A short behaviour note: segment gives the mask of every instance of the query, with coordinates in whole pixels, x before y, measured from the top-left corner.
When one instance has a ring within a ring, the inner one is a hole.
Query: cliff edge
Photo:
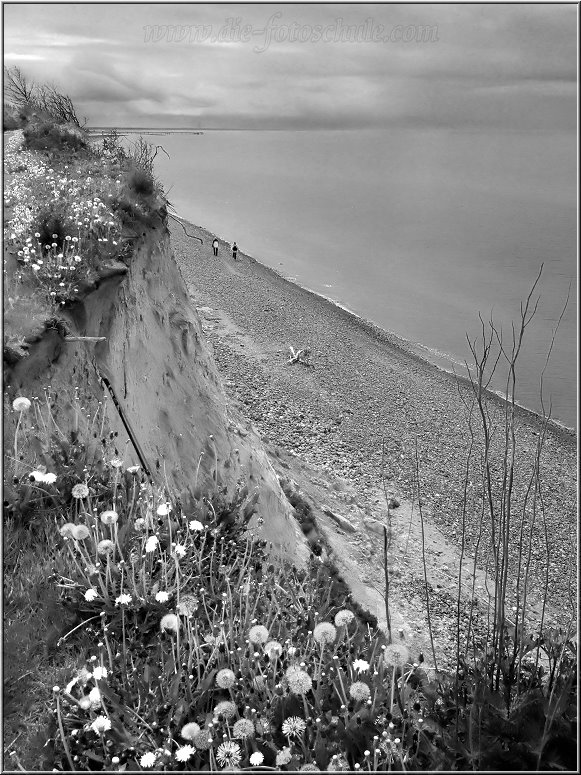
[[[308,556],[307,545],[256,432],[228,402],[196,311],[188,297],[172,252],[165,219],[160,218],[157,225],[143,230],[128,263],[104,268],[94,288],[78,301],[63,309],[57,325],[49,324],[27,347],[27,356],[5,366],[5,449],[13,446],[17,417],[8,410],[17,395],[42,397],[46,388],[49,396],[65,396],[74,389],[71,400],[52,401],[51,410],[57,425],[66,430],[86,421],[87,426],[100,402],[105,404],[106,426],[125,465],[140,464],[156,485],[180,496],[186,509],[196,489],[205,493],[217,491],[229,500],[242,485],[255,512],[248,527],[291,560],[302,565]]]

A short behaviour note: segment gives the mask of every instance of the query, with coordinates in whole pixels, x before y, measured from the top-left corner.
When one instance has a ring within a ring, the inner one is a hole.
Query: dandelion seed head
[[[218,746],[216,754],[216,758],[219,764],[223,767],[227,765],[234,766],[239,766],[241,759],[241,751],[240,746],[236,743],[231,741],[227,741]]]
[[[71,495],[76,499],[80,499],[88,497],[89,493],[89,489],[85,483],[80,483],[73,486]]]
[[[281,644],[277,641],[273,640],[267,642],[264,647],[264,651],[270,659],[274,659],[282,654],[283,648]]]
[[[160,516],[166,516],[171,512],[172,508],[170,503],[166,502],[159,505],[157,509],[157,515]]]
[[[222,716],[227,719],[232,718],[236,713],[236,705],[230,701],[226,700],[218,703],[214,708],[213,712],[215,717]]]
[[[282,733],[288,737],[301,735],[306,730],[306,723],[302,718],[295,716],[291,716],[284,720],[282,724]]]
[[[194,595],[186,593],[180,597],[180,601],[177,608],[179,614],[185,616],[192,616],[196,612],[199,601]]]
[[[113,552],[114,548],[114,543],[109,539],[102,539],[97,545],[97,553],[102,556]]]
[[[84,525],[80,524],[81,525],[75,525],[72,531],[72,537],[76,540],[86,540],[90,536],[90,532],[88,528]]]
[[[333,643],[335,640],[337,632],[335,627],[331,624],[327,622],[322,622],[315,626],[313,633],[314,640],[322,646]]]
[[[193,741],[196,734],[198,734],[201,730],[200,726],[194,722],[189,722],[182,728],[180,734],[182,738],[189,741]]]
[[[336,614],[334,620],[336,626],[347,626],[355,617],[352,611],[347,609],[343,609]]]
[[[74,530],[76,526],[74,523],[68,523],[68,522],[60,527],[59,532],[63,538],[72,537]]]
[[[251,627],[248,634],[249,641],[254,644],[263,644],[267,642],[269,637],[269,632],[267,628],[262,625],[256,625]]]
[[[98,667],[95,667],[92,674],[96,681],[97,680],[102,680],[106,678],[108,674],[108,672],[106,668],[101,666],[96,666]]]
[[[286,671],[285,675],[287,680],[290,691],[294,694],[302,695],[307,693],[312,687],[312,680],[308,674],[295,665],[291,665]]]
[[[259,766],[264,760],[264,755],[259,751],[255,751],[249,758],[250,764],[253,766]]]
[[[353,669],[357,671],[357,672],[361,672],[369,670],[370,664],[366,661],[362,659],[355,659],[352,664]]]
[[[235,675],[233,671],[227,668],[224,668],[219,671],[216,676],[216,681],[217,685],[221,688],[227,689],[232,687],[235,683]]]
[[[200,531],[204,529],[204,525],[199,521],[197,520],[191,520],[189,523],[189,529],[193,531]]]
[[[409,651],[405,645],[393,643],[386,646],[384,652],[384,656],[386,664],[396,667],[402,667],[409,661]]]
[[[253,723],[250,719],[242,718],[235,722],[233,726],[233,736],[236,738],[245,738],[253,736],[255,732],[255,728]]]
[[[31,403],[28,397],[20,396],[15,399],[12,404],[14,411],[21,413],[27,412],[31,408]]]
[[[177,633],[179,628],[179,621],[178,617],[174,614],[167,614],[162,617],[160,623],[160,627],[162,631],[169,631]]]
[[[370,696],[370,690],[369,686],[365,683],[361,681],[357,681],[350,685],[349,692],[350,696],[357,701],[366,701]]]
[[[201,730],[193,736],[193,742],[196,748],[200,750],[207,750],[211,747],[212,743],[212,738],[207,730]]]
[[[169,599],[169,594],[165,591],[160,591],[156,593],[155,598],[157,602],[162,603],[166,603]]]
[[[118,520],[118,513],[113,510],[109,510],[101,513],[100,517],[101,523],[108,525],[115,524]]]
[[[132,597],[130,594],[124,593],[115,598],[115,605],[129,605],[132,601]]]

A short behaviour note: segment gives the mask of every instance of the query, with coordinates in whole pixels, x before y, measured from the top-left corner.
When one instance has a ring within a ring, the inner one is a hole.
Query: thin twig
[[[202,244],[203,244],[203,240],[195,235],[189,234],[180,219],[175,215],[169,212],[168,213],[167,212],[168,216],[169,217],[175,220],[182,228],[187,236],[191,238],[196,239]]]
[[[384,563],[385,585],[385,607],[387,624],[388,634],[388,643],[391,643],[392,639],[390,614],[389,605],[389,582],[388,559],[388,532],[386,526],[383,527],[384,543]]]
[[[425,550],[425,542],[424,525],[420,485],[420,480],[419,461],[417,435],[416,433],[415,440],[415,455],[418,501],[421,527],[422,541],[422,557],[423,565],[426,600],[427,617],[430,640],[435,669],[437,670],[437,662],[432,629],[430,610],[427,570]]]

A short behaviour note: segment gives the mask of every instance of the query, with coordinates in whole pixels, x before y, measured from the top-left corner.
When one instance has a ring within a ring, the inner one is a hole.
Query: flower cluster
[[[54,574],[65,607],[82,616],[83,627],[71,630],[62,639],[86,638],[89,650],[85,666],[72,677],[64,691],[55,692],[55,710],[60,720],[55,743],[55,768],[94,769],[100,759],[104,769],[215,770],[260,766],[292,770],[342,769],[344,760],[354,769],[408,768],[427,707],[402,715],[399,701],[414,696],[410,678],[419,686],[423,682],[403,645],[382,643],[381,635],[361,626],[344,597],[328,600],[329,572],[321,563],[301,572],[269,563],[264,544],[243,531],[218,525],[243,523],[223,518],[224,513],[243,513],[244,493],[232,505],[195,498],[188,508],[148,482],[137,466],[127,466],[117,452],[103,461],[100,475],[79,464],[80,478],[30,465],[30,486],[46,489],[46,497],[62,498],[57,535],[67,572]],[[26,424],[37,410],[35,401],[19,394],[12,399],[16,418]],[[366,737],[360,754],[354,755],[350,741],[358,729]]]
[[[52,167],[37,153],[22,149],[22,132],[15,132],[6,146],[5,167],[8,177],[5,184],[4,199],[7,215],[4,235],[7,246],[14,252],[23,270],[57,305],[79,292],[80,283],[87,278],[91,280],[93,273],[104,260],[123,255],[124,247],[121,242],[121,222],[111,208],[111,202],[121,189],[121,177],[112,177],[109,171],[97,160],[87,167],[87,162],[79,162],[76,168],[54,161]]]

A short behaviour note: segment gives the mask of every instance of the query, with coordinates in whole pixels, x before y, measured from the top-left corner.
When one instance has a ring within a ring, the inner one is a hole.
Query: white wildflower
[[[155,536],[151,536],[146,540],[145,551],[146,553],[150,553],[154,552],[157,547],[159,543],[159,539]]]
[[[147,752],[141,756],[139,762],[141,767],[148,769],[154,767],[156,762],[156,757],[155,753],[151,752]]]
[[[96,717],[94,721],[90,725],[94,732],[98,734],[102,734],[107,731],[111,729],[111,721],[105,716],[100,715]]]

